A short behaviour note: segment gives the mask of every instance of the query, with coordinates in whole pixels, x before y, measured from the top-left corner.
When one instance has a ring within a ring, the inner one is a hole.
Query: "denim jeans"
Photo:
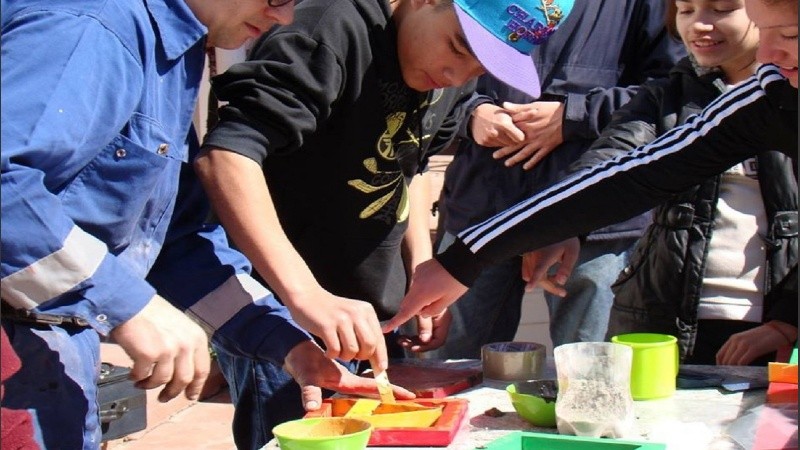
[[[466,358],[480,358],[481,346],[487,343],[513,340],[519,325],[521,313],[521,304],[524,293],[524,282],[521,277],[521,257],[517,257],[486,268],[468,291],[449,308],[453,318],[445,344],[439,348],[419,355],[423,358],[455,359]]]
[[[303,407],[300,387],[286,371],[272,362],[231,355],[222,348],[212,343],[221,370],[228,384],[232,402],[235,407],[232,429],[235,444],[238,450],[258,450],[265,446],[273,437],[272,428],[281,423],[303,417],[305,411]],[[402,348],[397,345],[395,334],[389,333],[386,338],[390,358],[403,357]],[[368,365],[358,361],[344,362],[340,361],[351,372],[358,373]],[[323,398],[332,396],[333,391],[323,390]]]
[[[601,342],[605,340],[610,312],[614,297],[610,287],[628,262],[630,253],[639,238],[627,238],[615,240],[592,240],[582,242],[578,261],[565,286],[568,295],[562,298],[545,292],[545,297],[550,313],[550,334],[554,347],[562,344],[576,342]]]
[[[99,419],[97,399],[97,383],[100,367],[100,349],[99,336],[94,329],[86,327],[24,324],[3,319],[2,325],[21,362],[21,369],[4,383],[3,406],[15,410],[29,410],[32,416],[36,441],[43,443],[42,448],[54,449],[97,450],[101,444],[101,425]]]

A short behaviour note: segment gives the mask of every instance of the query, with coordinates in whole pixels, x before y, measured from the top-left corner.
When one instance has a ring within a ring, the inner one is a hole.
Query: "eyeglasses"
[[[268,5],[272,7],[280,7],[294,1],[295,0],[268,0]]]

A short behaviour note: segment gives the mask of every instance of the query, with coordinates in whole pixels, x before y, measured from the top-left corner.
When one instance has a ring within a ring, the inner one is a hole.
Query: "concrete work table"
[[[768,415],[770,423],[795,431],[785,440],[786,445],[778,448],[797,448],[797,404],[765,406],[766,388],[760,388],[737,392],[729,392],[721,388],[701,388],[697,389],[679,389],[674,396],[664,399],[633,402],[638,436],[625,437],[629,440],[661,442],[667,445],[668,450],[708,450],[753,449],[760,419]],[[510,382],[485,380],[482,384],[454,395],[469,400],[468,419],[447,449],[469,449],[478,448],[513,431],[531,431],[557,434],[556,428],[537,428],[520,418],[514,410],[505,388]],[[708,366],[685,366],[693,371],[722,377],[726,380],[734,379],[765,383],[767,376],[766,367]],[[436,367],[468,368],[480,367],[480,361],[474,360],[444,361],[426,360],[414,360],[414,364]],[[554,362],[548,359],[542,378],[555,378]],[[493,407],[505,414],[493,417],[484,413]],[[374,447],[386,450],[407,450],[419,447]],[[265,450],[279,448],[274,440],[266,446]]]

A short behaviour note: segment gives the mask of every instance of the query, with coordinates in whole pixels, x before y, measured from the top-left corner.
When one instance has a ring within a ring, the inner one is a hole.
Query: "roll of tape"
[[[498,342],[484,345],[481,350],[482,365],[484,378],[507,381],[531,380],[540,378],[544,367],[546,352],[546,347],[542,344],[530,342]]]

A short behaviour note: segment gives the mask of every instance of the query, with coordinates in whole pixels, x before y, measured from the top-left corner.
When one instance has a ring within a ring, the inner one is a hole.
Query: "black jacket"
[[[322,287],[336,295],[369,301],[383,320],[393,316],[408,286],[400,246],[407,227],[408,181],[426,165],[427,152],[441,149],[455,134],[462,115],[453,106],[475,86],[418,93],[404,83],[397,53],[397,34],[387,0],[305,0],[296,7],[294,23],[276,28],[258,40],[245,63],[236,64],[213,80],[213,87],[219,99],[230,103],[220,110],[220,123],[208,134],[204,146],[228,149],[261,163],[283,229]]]
[[[673,197],[654,211],[654,221],[639,242],[629,263],[613,287],[615,297],[609,324],[608,336],[632,332],[659,332],[678,336],[682,356],[691,355],[697,331],[697,311],[719,195],[719,174]],[[616,112],[611,124],[575,167],[588,166],[624,153],[649,142],[698,113],[720,93],[718,86],[725,84],[717,71],[700,77],[688,58],[680,62],[667,79],[645,84],[640,92],[624,107]],[[791,159],[780,152],[768,151],[757,155],[759,181],[768,221],[768,235],[762,237],[767,249],[764,320],[777,319],[797,325],[797,287],[779,292],[772,292],[797,264],[798,241],[797,212],[797,180]]]
[[[651,143],[621,156],[576,173],[522,202],[482,223],[461,232],[452,244],[438,253],[436,258],[446,270],[465,285],[470,285],[484,266],[491,265],[515,255],[561,241],[638,214],[666,201],[671,197],[767,149],[778,150],[796,161],[797,156],[798,92],[774,65],[763,65],[755,75],[717,98],[699,114],[691,118],[683,125],[669,131]]]
[[[562,131],[564,142],[531,170],[524,170],[521,163],[510,168],[492,157],[492,150],[475,144],[471,139],[462,139],[453,160],[447,168],[440,204],[446,230],[455,233],[488,218],[556,181],[559,175],[587,149],[610,119],[613,111],[629,101],[643,82],[652,79],[666,79],[670,69],[686,54],[683,46],[667,35],[663,24],[664,0],[621,0],[613,1],[577,0],[571,12],[548,42],[536,48],[533,55],[542,86],[541,100],[564,102],[565,108]],[[480,104],[491,102],[497,104],[506,101],[522,104],[532,102],[533,98],[498,81],[489,75],[479,78],[478,93],[471,102],[467,115]],[[649,222],[649,215],[644,216],[591,233],[593,238],[612,239],[640,236]]]

